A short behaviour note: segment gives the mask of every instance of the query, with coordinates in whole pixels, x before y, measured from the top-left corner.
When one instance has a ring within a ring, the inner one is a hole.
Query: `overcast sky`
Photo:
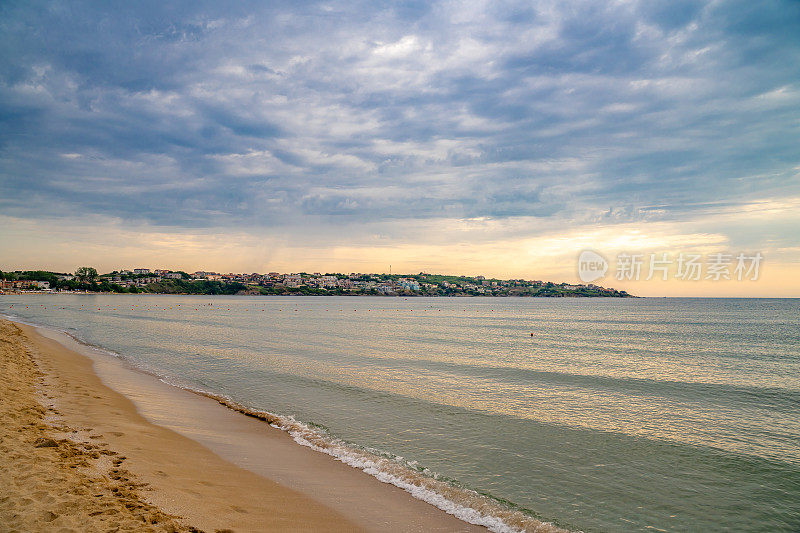
[[[713,286],[700,292],[800,295],[800,3],[794,1],[729,1],[341,2],[148,2],[0,2],[0,269],[43,267],[70,271],[85,263],[108,269],[137,266],[216,270],[369,271],[429,271],[575,281],[576,254],[587,247],[612,257],[619,252],[764,252],[766,286]],[[683,283],[677,293],[696,290]]]

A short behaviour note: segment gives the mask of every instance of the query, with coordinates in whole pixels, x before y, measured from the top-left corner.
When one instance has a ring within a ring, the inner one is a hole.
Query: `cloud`
[[[753,2],[633,1],[606,3],[575,0],[530,2],[351,2],[245,3],[223,7],[214,2],[149,3],[55,2],[5,3],[0,10],[0,211],[19,220],[73,220],[82,216],[110,217],[124,224],[148,224],[173,230],[235,228],[255,234],[269,230],[300,237],[320,231],[345,247],[376,231],[407,238],[408,227],[463,220],[538,220],[560,228],[582,228],[585,223],[703,222],[710,206],[745,206],[755,198],[767,202],[800,196],[797,127],[800,111],[800,4],[788,1]],[[773,229],[787,250],[800,244],[779,221]],[[433,233],[417,235],[432,246]]]

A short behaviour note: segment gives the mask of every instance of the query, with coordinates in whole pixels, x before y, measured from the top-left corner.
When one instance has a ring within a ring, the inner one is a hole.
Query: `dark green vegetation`
[[[148,284],[143,290],[143,292],[166,294],[190,294],[213,295],[228,295],[237,294],[244,291],[247,291],[248,287],[242,283],[236,282],[229,283],[220,281],[199,280],[195,281],[170,279]]]
[[[97,274],[96,270],[90,269],[94,271],[93,277],[90,271],[83,271],[81,277],[63,273],[38,270],[6,272],[0,271],[0,279],[7,281],[43,281],[49,283],[50,289],[57,290],[100,292],[138,292],[134,286],[133,291],[129,291],[118,285],[114,285],[105,280],[101,281],[97,284]]]

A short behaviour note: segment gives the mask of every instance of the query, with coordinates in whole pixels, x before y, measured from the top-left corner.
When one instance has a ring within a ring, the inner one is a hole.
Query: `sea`
[[[233,408],[259,414],[295,438],[461,517],[498,531],[533,530],[540,521],[584,532],[675,531],[800,531],[800,299],[582,298],[264,297],[233,296],[33,294],[0,296],[0,313],[17,320],[58,329],[169,383],[222,399]]]

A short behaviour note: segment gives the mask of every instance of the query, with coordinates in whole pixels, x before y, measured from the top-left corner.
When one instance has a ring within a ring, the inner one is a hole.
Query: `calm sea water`
[[[800,301],[775,299],[492,299],[329,297],[236,297],[100,295],[13,295],[0,297],[0,312],[70,332],[80,340],[112,350],[142,367],[181,384],[222,394],[248,406],[294,417],[362,449],[398,458],[460,486],[470,488],[563,526],[586,531],[800,531]]]

